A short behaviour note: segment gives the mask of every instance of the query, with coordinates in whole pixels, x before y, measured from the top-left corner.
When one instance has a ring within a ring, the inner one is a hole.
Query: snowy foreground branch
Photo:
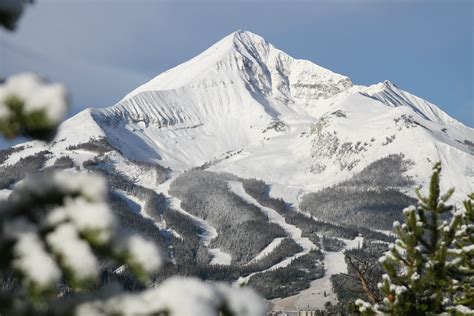
[[[260,316],[265,314],[265,306],[263,302],[254,291],[248,288],[235,288],[225,284],[210,284],[194,278],[173,277],[166,280],[156,288],[150,289],[138,294],[123,294],[104,301],[89,302],[79,306],[76,313],[81,316],[92,315],[162,315],[170,315],[218,316],[222,315],[245,316]]]
[[[145,280],[148,275],[157,271],[162,261],[159,251],[154,244],[139,235],[126,233],[119,229],[114,214],[109,208],[105,199],[107,190],[105,181],[98,176],[58,172],[49,176],[37,175],[28,177],[17,185],[8,200],[0,205],[1,234],[0,239],[0,247],[3,256],[2,267],[6,269],[13,268],[25,289],[34,299],[39,300],[54,292],[58,284],[64,279],[72,289],[79,290],[84,289],[97,281],[101,259],[111,259],[120,264],[126,264],[140,279]]]
[[[56,129],[67,113],[67,92],[63,85],[59,84],[51,84],[37,75],[32,73],[25,73],[10,77],[4,84],[0,85],[0,133],[9,138],[14,138],[20,136],[32,137],[37,139],[50,140],[54,137]]]

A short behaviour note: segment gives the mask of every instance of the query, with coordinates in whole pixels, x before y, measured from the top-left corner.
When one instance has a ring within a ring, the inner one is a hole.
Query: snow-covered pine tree
[[[474,193],[469,195],[467,200],[464,203],[464,212],[458,211],[457,215],[459,219],[459,228],[455,232],[455,236],[452,249],[449,249],[449,258],[448,265],[449,273],[453,278],[452,288],[453,300],[457,312],[463,311],[467,313],[469,311],[462,306],[466,306],[471,309],[470,313],[474,314],[474,282],[474,197]]]
[[[472,203],[473,195],[464,203],[465,211],[455,210],[454,206],[446,204],[454,190],[451,189],[441,196],[440,187],[441,163],[435,163],[430,183],[428,197],[417,191],[419,202],[417,207],[410,206],[404,210],[405,223],[394,222],[394,229],[399,238],[379,260],[386,272],[383,276],[382,282],[378,284],[383,299],[382,303],[373,305],[358,299],[356,304],[363,315],[400,315],[471,314],[474,307],[473,292],[473,233],[473,208]]]

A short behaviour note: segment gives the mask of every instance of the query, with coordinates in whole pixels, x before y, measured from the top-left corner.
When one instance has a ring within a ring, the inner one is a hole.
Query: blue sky
[[[224,36],[238,29],[248,30],[258,34],[294,57],[308,59],[334,71],[349,76],[355,83],[368,85],[389,79],[402,88],[436,104],[451,115],[469,126],[474,127],[473,73],[474,39],[474,2],[457,0],[435,1],[235,1],[226,0],[211,1],[91,0],[39,0],[27,9],[16,32],[10,34],[0,29],[0,75],[5,75],[28,70],[37,72],[67,85],[72,95],[71,115],[86,107],[101,107],[113,105],[132,89],[163,71],[191,58]]]

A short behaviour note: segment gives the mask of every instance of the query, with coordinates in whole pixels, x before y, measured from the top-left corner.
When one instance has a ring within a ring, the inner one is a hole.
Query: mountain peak
[[[388,80],[384,80],[383,84],[387,87],[390,87],[395,86],[396,88],[396,85],[392,82]]]
[[[263,37],[255,33],[248,31],[239,29],[239,30],[233,32],[229,34],[222,38],[213,45],[210,47],[215,46],[220,46],[220,45],[229,43],[236,44],[245,43],[250,45],[254,45],[269,44]]]
[[[275,47],[260,36],[248,31],[238,30],[228,35],[195,57],[180,65],[161,74],[128,94],[124,99],[128,99],[142,92],[170,90],[185,87],[212,87],[224,84],[230,86],[239,82],[254,93],[261,94],[265,96],[273,95],[282,99],[304,101],[328,98],[352,86],[351,80],[345,76],[336,73],[317,65],[310,61],[297,59],[292,57]]]
[[[241,55],[246,57],[265,60],[268,56],[271,49],[275,49],[275,47],[268,42],[261,36],[251,32],[242,30],[238,30],[230,34],[225,37],[212,46],[211,46],[210,50],[222,50],[228,51],[229,49]]]
[[[392,82],[388,80],[384,80],[383,82],[380,82],[372,85],[366,88],[365,92],[370,93],[368,94],[375,93],[379,93],[388,90],[398,89],[398,86],[396,85]]]
[[[234,43],[241,43],[254,46],[263,45],[269,45],[269,43],[262,37],[261,36],[256,34],[249,31],[239,30],[235,31],[231,35],[233,39]]]

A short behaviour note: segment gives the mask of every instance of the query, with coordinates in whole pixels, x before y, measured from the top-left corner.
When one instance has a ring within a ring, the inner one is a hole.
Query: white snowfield
[[[11,194],[11,190],[5,189],[1,190],[0,191],[0,201],[3,200],[7,200],[10,194]]]
[[[232,256],[229,254],[223,251],[219,248],[212,248],[208,250],[208,252],[212,258],[210,262],[211,265],[230,265],[232,260]]]

